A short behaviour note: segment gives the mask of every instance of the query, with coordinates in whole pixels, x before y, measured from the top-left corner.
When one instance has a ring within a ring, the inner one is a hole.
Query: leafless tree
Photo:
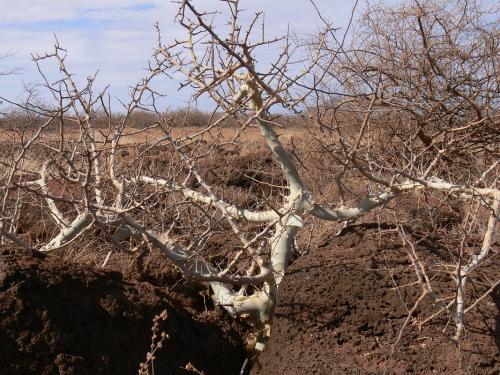
[[[132,89],[129,103],[124,105],[125,115],[114,121],[108,91],[94,92],[95,74],[79,85],[66,66],[66,52],[57,42],[53,52],[34,58],[48,91],[58,105],[52,109],[28,102],[19,106],[45,119],[35,130],[7,133],[13,150],[2,158],[4,187],[2,192],[1,239],[42,251],[56,251],[84,238],[90,231],[111,247],[101,266],[105,267],[114,253],[129,253],[145,245],[161,250],[189,279],[210,284],[213,300],[234,316],[250,319],[261,329],[255,349],[261,350],[268,335],[279,287],[287,269],[297,235],[308,217],[333,222],[351,221],[402,196],[437,194],[463,201],[469,213],[464,220],[483,231],[482,245],[461,252],[456,264],[447,265],[456,283],[454,302],[444,306],[436,298],[427,271],[406,234],[404,225],[398,221],[399,232],[407,245],[424,297],[435,299],[438,308],[449,313],[456,322],[455,340],[459,340],[464,327],[464,314],[478,301],[467,304],[464,293],[469,276],[496,253],[492,251],[500,197],[498,177],[498,23],[481,24],[477,7],[438,8],[432,3],[416,3],[391,11],[386,8],[370,9],[364,16],[360,37],[352,38],[352,47],[326,21],[324,30],[307,42],[290,34],[267,40],[261,12],[244,26],[240,22],[239,0],[225,0],[226,13],[201,12],[188,0],[180,1],[176,21],[186,32],[186,39],[164,42],[159,26],[157,45],[146,77]],[[285,184],[267,184],[271,194],[259,194],[254,205],[239,204],[223,187],[210,183],[202,163],[226,145],[242,146],[241,133],[256,127],[282,174]],[[357,179],[370,186],[370,193],[350,205],[340,193],[339,202],[323,201],[306,182],[300,158],[284,145],[277,132],[288,131],[275,113],[277,109],[299,116],[303,108],[316,127],[310,126],[310,140],[315,140],[332,163],[331,176],[341,188],[343,177],[355,170]],[[215,104],[213,115],[196,132],[175,132],[182,124],[157,108],[159,93],[152,89],[151,81],[168,76],[182,77],[181,88],[194,90],[193,99],[207,97]],[[24,240],[17,230],[24,201],[43,207],[43,219],[52,221],[53,231],[48,241]],[[210,239],[221,228],[232,233],[239,243],[223,262],[211,262]],[[56,60],[62,75],[58,81],[50,82],[39,65],[42,60]],[[130,127],[132,114],[138,110],[154,114],[156,119],[141,129]],[[147,164],[147,154],[159,148],[165,164],[161,171]],[[224,125],[235,120],[240,124],[235,137],[229,141],[221,136]],[[268,64],[258,63],[259,50],[274,51],[274,60]],[[156,130],[154,142],[128,141]],[[224,31],[215,27],[219,16],[230,20]],[[466,174],[453,166],[468,163],[471,172]],[[107,127],[96,127],[97,118],[107,119]]]
[[[498,212],[499,132],[499,28],[498,11],[487,4],[473,1],[442,2],[412,1],[392,8],[384,5],[369,7],[362,14],[350,46],[343,46],[333,37],[328,47],[333,54],[322,63],[327,69],[316,74],[327,75],[315,92],[318,105],[311,107],[310,114],[319,127],[330,136],[318,139],[322,149],[333,155],[341,166],[337,179],[355,169],[370,183],[373,190],[384,190],[393,198],[410,189],[416,201],[424,201],[430,210],[443,203],[461,207],[462,217],[460,229],[440,234],[449,238],[462,238],[449,262],[438,265],[441,273],[448,274],[455,285],[455,291],[450,287],[451,296],[438,296],[433,287],[428,270],[436,266],[420,259],[417,251],[400,226],[402,240],[409,248],[409,256],[423,291],[413,310],[426,296],[435,303],[438,315],[447,311],[456,323],[455,340],[459,340],[464,330],[465,294],[467,282],[481,264],[493,261],[498,253],[492,249]],[[489,294],[498,284],[498,280],[487,280]],[[472,233],[477,236],[472,245],[464,246],[471,241]],[[452,299],[446,305],[439,301]]]

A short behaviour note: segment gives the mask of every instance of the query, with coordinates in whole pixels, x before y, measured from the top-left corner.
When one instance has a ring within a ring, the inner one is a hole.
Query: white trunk
[[[88,228],[93,222],[93,217],[90,213],[86,212],[78,216],[65,228],[60,231],[58,235],[54,238],[47,244],[39,250],[44,252],[54,250],[62,247],[63,246],[67,245],[76,238]]]

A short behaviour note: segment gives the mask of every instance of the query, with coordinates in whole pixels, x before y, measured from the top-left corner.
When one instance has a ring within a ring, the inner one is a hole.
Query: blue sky
[[[22,97],[23,85],[32,85],[40,81],[31,58],[31,54],[41,54],[52,49],[55,33],[62,46],[68,50],[67,64],[78,79],[84,79],[99,69],[98,88],[109,84],[112,97],[126,100],[129,87],[135,84],[144,74],[144,69],[155,45],[154,23],[159,22],[162,27],[164,42],[183,35],[183,30],[173,23],[177,8],[176,4],[165,0],[0,0],[2,15],[0,22],[0,57],[0,72],[14,68],[21,69],[19,74],[0,76],[0,95],[15,101]],[[281,35],[288,27],[297,32],[311,33],[320,28],[320,23],[311,7],[309,0],[241,0],[240,7],[246,9],[248,17],[258,10],[264,10],[267,23],[266,29],[268,36]],[[344,27],[348,19],[355,0],[316,0],[323,16],[333,22],[335,26]],[[159,85],[167,95],[165,104],[174,108],[185,105],[189,94],[176,92],[177,82],[162,81]],[[194,5],[201,9],[223,9],[224,4],[218,0],[195,0]],[[42,65],[49,78],[55,80],[57,76],[56,65]],[[361,0],[361,8],[366,0]]]

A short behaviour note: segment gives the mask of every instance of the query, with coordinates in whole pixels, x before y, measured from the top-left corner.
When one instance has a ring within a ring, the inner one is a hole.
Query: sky
[[[16,102],[23,97],[24,87],[31,86],[41,81],[30,55],[53,51],[55,37],[68,52],[66,61],[73,74],[81,80],[99,70],[97,87],[102,88],[110,84],[109,91],[113,99],[127,100],[129,89],[145,75],[145,68],[152,53],[156,40],[154,24],[159,22],[165,43],[182,37],[183,29],[173,23],[178,5],[169,0],[0,0],[1,17],[0,22],[0,96]],[[245,14],[249,17],[257,10],[265,11],[267,37],[282,35],[288,27],[298,33],[312,33],[320,28],[321,23],[311,6],[310,0],[240,0],[240,8],[248,10]],[[355,0],[315,0],[323,16],[337,27],[345,27],[351,13]],[[164,105],[175,108],[186,106],[189,96],[187,92],[177,92],[178,82],[174,80],[159,83],[161,91],[167,94]],[[194,5],[201,10],[224,9],[225,3],[218,0],[195,0]],[[46,64],[42,66],[50,81],[56,81],[58,74],[55,64]],[[1,74],[13,70],[15,74]],[[361,0],[360,9],[367,0]]]

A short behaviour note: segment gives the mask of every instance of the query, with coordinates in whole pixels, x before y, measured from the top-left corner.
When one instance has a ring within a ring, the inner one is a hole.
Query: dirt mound
[[[153,317],[166,308],[169,318],[159,327],[171,336],[159,353],[154,363],[156,374],[187,374],[196,372],[184,368],[194,367],[205,374],[237,374],[245,358],[244,347],[232,323],[224,317],[220,311],[205,311],[203,298],[193,290],[170,288],[170,292],[163,288],[158,288],[148,283],[124,279],[120,273],[99,271],[87,266],[62,261],[56,258],[32,251],[3,249],[0,254],[0,374],[137,374],[138,364],[143,361],[151,343],[151,326]]]
[[[294,262],[280,287],[279,299],[273,324],[271,338],[266,349],[252,369],[252,375],[303,374],[445,374],[498,374],[500,369],[500,322],[499,318],[500,294],[498,290],[481,302],[469,316],[467,333],[460,355],[456,347],[438,331],[447,324],[444,317],[424,326],[421,332],[413,326],[405,330],[402,338],[391,356],[391,350],[410,308],[419,294],[419,290],[411,287],[394,288],[396,282],[401,286],[415,281],[399,239],[394,230],[387,226],[380,233],[374,225],[359,225],[343,232],[341,236],[326,240],[321,247]],[[421,316],[430,316],[431,305],[422,304],[417,313]],[[440,249],[432,249],[436,257]],[[395,272],[406,268],[406,272]]]

